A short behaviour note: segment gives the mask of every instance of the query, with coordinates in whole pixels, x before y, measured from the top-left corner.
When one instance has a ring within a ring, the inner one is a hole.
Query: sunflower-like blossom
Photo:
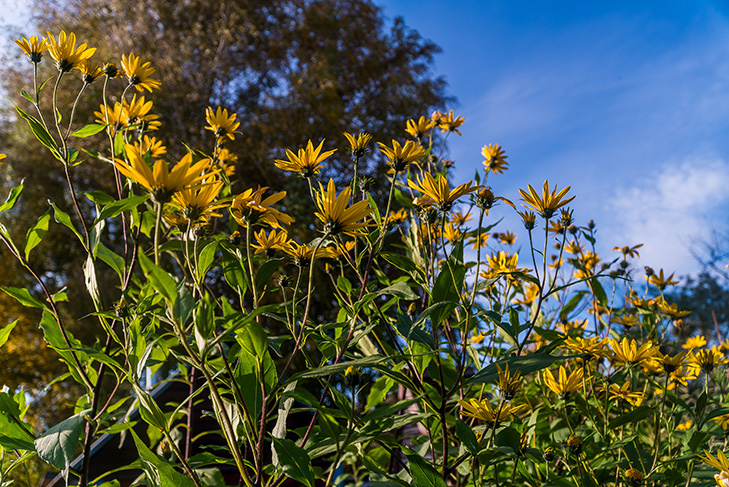
[[[50,46],[48,39],[44,37],[39,40],[38,36],[33,35],[27,40],[24,36],[19,40],[15,40],[15,42],[27,56],[32,63],[36,64],[40,62],[43,54]]]
[[[519,192],[525,204],[521,206],[532,209],[545,219],[550,219],[558,209],[566,205],[574,199],[574,196],[569,198],[563,199],[571,188],[569,186],[563,189],[558,192],[556,187],[550,192],[548,180],[545,180],[542,190],[541,197],[532,186],[528,184],[528,192],[519,188]]]
[[[217,111],[213,111],[212,107],[206,107],[206,120],[208,124],[205,129],[212,131],[215,135],[216,138],[226,137],[231,140],[234,140],[234,134],[241,134],[237,129],[240,125],[240,122],[236,122],[237,114],[235,113],[228,114],[228,110],[217,106]]]
[[[508,156],[506,156],[502,147],[497,144],[488,145],[488,144],[483,147],[481,152],[485,159],[483,162],[487,174],[491,172],[495,174],[501,174],[508,169],[509,164],[507,161]]]
[[[699,371],[709,374],[719,367],[729,363],[729,358],[724,357],[724,355],[718,347],[715,346],[710,349],[705,349],[689,352],[687,359],[689,369],[697,375]]]
[[[153,158],[158,158],[167,153],[167,148],[164,146],[162,141],[155,138],[144,135],[141,141],[134,141],[134,145],[140,155],[144,155],[148,153]]]
[[[560,366],[556,379],[550,370],[545,370],[542,374],[542,382],[553,392],[565,400],[573,393],[580,389],[584,380],[584,369],[580,367],[576,369],[568,374],[564,366]]]
[[[657,355],[660,348],[649,340],[639,346],[634,339],[623,338],[619,343],[616,339],[610,339],[610,345],[613,352],[612,362],[617,364],[636,365],[652,359]]]
[[[452,108],[449,113],[436,112],[433,114],[433,118],[437,117],[436,123],[441,130],[441,132],[454,132],[461,136],[461,132],[457,129],[465,123],[465,119],[462,115],[455,116]]]
[[[283,231],[272,230],[267,234],[263,228],[254,234],[254,241],[250,244],[255,250],[255,255],[264,254],[268,259],[274,256],[276,250],[284,250],[289,242],[289,238],[287,232]]]
[[[367,200],[360,201],[350,206],[348,206],[351,195],[351,187],[345,187],[338,196],[333,179],[330,179],[325,191],[323,184],[319,183],[320,191],[317,195],[317,204],[318,210],[315,214],[324,225],[324,230],[331,235],[336,235],[341,233],[352,236],[358,235],[361,229],[367,226],[362,220],[370,214],[371,209]]]
[[[268,187],[259,187],[255,190],[249,189],[234,198],[229,211],[239,225],[244,226],[259,224],[267,224],[275,228],[283,229],[282,224],[287,225],[293,222],[293,218],[272,207],[276,203],[285,197],[286,191],[275,193],[265,198],[263,196]]]
[[[574,338],[570,337],[564,343],[565,348],[580,354],[584,354],[586,359],[590,360],[607,356],[607,352],[608,338],[593,337],[587,339],[579,337]]]
[[[157,69],[151,67],[151,62],[149,61],[142,63],[141,58],[130,52],[129,56],[123,55],[121,63],[122,67],[122,71],[131,86],[134,86],[137,91],[141,91],[146,90],[150,92],[158,88],[162,85],[159,80],[152,78]]]
[[[490,424],[499,423],[515,415],[517,416],[528,410],[528,406],[522,405],[515,406],[507,403],[503,403],[500,409],[494,409],[489,400],[485,399],[479,400],[473,398],[467,401],[463,400],[457,400],[463,409],[462,416],[472,417]]]
[[[213,217],[222,217],[221,213],[216,211],[227,206],[230,202],[222,201],[215,201],[224,185],[223,181],[215,180],[211,177],[201,181],[199,185],[192,187],[185,188],[175,193],[172,197],[172,206],[182,213],[183,217],[190,225],[197,226],[206,224]]]
[[[47,33],[48,37],[48,51],[51,56],[56,62],[56,66],[61,73],[65,73],[76,67],[82,62],[90,58],[95,52],[97,48],[88,48],[86,43],[81,44],[76,48],[76,35],[73,33],[67,35],[65,31],[61,31],[57,40],[50,32]]]
[[[501,394],[505,400],[512,400],[522,386],[524,378],[520,370],[512,371],[507,363],[503,370],[498,363],[496,364],[498,377],[498,383]]]
[[[722,450],[718,450],[716,457],[712,456],[710,452],[704,449],[704,456],[698,455],[701,460],[708,465],[713,467],[720,471],[720,473],[714,475],[715,481],[719,487],[729,487],[729,460]]]
[[[353,156],[358,159],[362,157],[367,152],[367,147],[372,140],[372,136],[368,133],[364,132],[360,132],[356,137],[348,132],[343,133],[350,145],[349,150]]]
[[[165,203],[170,201],[174,193],[198,183],[204,178],[203,172],[209,165],[210,159],[203,159],[193,164],[192,155],[188,153],[170,170],[167,161],[157,159],[151,169],[139,153],[139,149],[131,144],[126,144],[125,149],[128,162],[118,159],[114,160],[115,165],[122,174],[134,180],[150,191],[154,199],[160,203]]]
[[[283,250],[292,257],[294,264],[299,267],[305,267],[311,264],[312,259],[317,258],[329,258],[333,256],[331,249],[321,247],[317,249],[315,245],[307,244],[299,244],[293,240],[289,240]]]
[[[389,164],[396,173],[404,171],[411,163],[416,162],[424,158],[426,154],[424,150],[420,144],[412,141],[407,141],[403,146],[395,140],[391,140],[392,148],[378,141],[380,147],[379,151],[383,153],[387,158]]]
[[[450,211],[455,201],[459,198],[467,194],[472,193],[480,189],[480,186],[472,186],[473,180],[451,189],[447,179],[444,175],[438,174],[437,180],[430,173],[425,172],[422,179],[418,178],[416,183],[408,179],[408,187],[418,191],[428,198],[432,199],[441,211]]]
[[[630,384],[626,381],[621,387],[616,384],[610,384],[610,386],[602,389],[608,393],[609,400],[616,399],[625,401],[634,406],[639,406],[643,403],[644,395],[640,392],[630,390]]]
[[[652,273],[649,275],[644,276],[648,281],[651,284],[655,286],[662,291],[669,285],[677,284],[680,281],[673,279],[675,273],[670,274],[667,278],[664,274],[664,270],[661,268],[658,274]]]
[[[336,152],[336,149],[321,153],[324,141],[323,139],[315,149],[311,140],[309,140],[306,147],[301,149],[296,153],[286,148],[286,154],[289,160],[275,160],[275,166],[282,170],[294,172],[305,178],[310,178],[321,173],[321,163],[326,159]]]
[[[437,123],[431,119],[427,119],[422,116],[416,121],[413,119],[408,120],[406,124],[406,132],[414,138],[418,140],[425,136],[429,130],[433,128]]]

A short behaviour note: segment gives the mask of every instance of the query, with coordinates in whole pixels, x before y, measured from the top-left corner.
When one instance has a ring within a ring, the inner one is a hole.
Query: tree
[[[287,211],[300,220],[311,221],[313,212],[308,199],[295,197],[306,190],[306,183],[292,176],[282,184],[282,173],[273,167],[273,158],[282,157],[285,148],[301,148],[310,137],[325,137],[327,148],[340,148],[325,176],[339,179],[350,165],[342,132],[370,131],[375,140],[386,142],[384,134],[402,133],[407,119],[428,113],[446,103],[444,79],[433,77],[430,69],[439,48],[397,19],[388,27],[380,8],[369,1],[242,0],[170,2],[166,0],[43,0],[34,5],[39,32],[74,31],[79,40],[108,50],[95,53],[94,60],[119,62],[120,54],[132,52],[152,62],[165,89],[153,95],[154,109],[164,123],[159,135],[168,148],[170,161],[180,157],[190,147],[211,152],[212,136],[203,129],[205,107],[222,105],[238,113],[242,134],[230,148],[238,157],[237,173],[239,190],[275,182],[289,191]],[[65,199],[63,169],[45,154],[26,152],[28,127],[15,123],[10,109],[0,123],[6,145],[0,150],[8,155],[9,176],[15,183],[23,176],[27,181],[21,209],[11,216],[22,222],[19,235],[33,223],[26,215],[40,215],[48,208],[46,200],[51,199],[73,214],[71,201]],[[70,316],[81,316],[92,311],[77,264],[84,256],[68,251],[67,233],[53,225],[32,265],[58,289],[68,285]],[[113,185],[106,164],[88,158],[72,170],[78,192],[101,187],[112,195]],[[22,106],[17,87],[29,85],[28,64],[15,63],[2,77],[3,88]],[[101,86],[98,81],[87,90],[75,118],[80,123],[93,121],[101,99]],[[12,339],[31,344],[40,340],[35,318],[27,317],[14,331]],[[373,160],[363,171],[369,176],[384,175],[384,168]],[[118,101],[123,83],[109,84],[109,102]],[[4,276],[19,275],[12,259],[6,258]],[[44,381],[53,364],[34,363]],[[94,333],[79,323],[69,326],[76,333]],[[52,65],[45,59],[42,80],[54,72]],[[108,288],[107,303],[110,307],[115,298],[113,285]],[[83,212],[90,213],[91,203],[80,197]],[[71,106],[72,97],[60,101],[61,108]],[[3,371],[0,382],[11,382]],[[88,146],[91,151],[105,148]]]

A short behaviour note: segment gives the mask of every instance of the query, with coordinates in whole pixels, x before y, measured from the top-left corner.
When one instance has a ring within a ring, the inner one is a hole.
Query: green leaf
[[[95,220],[96,222],[110,218],[114,218],[122,213],[122,212],[129,211],[137,207],[148,199],[149,199],[149,194],[133,196],[107,204],[101,211]]]
[[[311,461],[305,450],[297,446],[292,440],[275,438],[273,437],[274,447],[281,465],[285,474],[289,477],[309,487],[314,487],[314,473],[311,465]]]
[[[13,329],[16,325],[17,325],[18,321],[17,319],[11,323],[0,329],[0,347],[2,347],[7,341]]]
[[[125,263],[124,258],[120,256],[112,251],[102,243],[99,243],[96,249],[96,254],[99,259],[105,263],[115,271],[121,282],[123,282],[124,277]]]
[[[423,320],[418,320],[418,322],[414,323],[409,316],[399,311],[396,311],[396,315],[397,319],[395,324],[398,332],[408,341],[414,341],[426,345],[429,349],[433,350],[433,336],[425,329]]]
[[[575,294],[560,311],[560,321],[565,322],[567,319],[570,312],[574,310],[581,301],[586,292],[582,291]]]
[[[412,301],[419,299],[419,297],[412,289],[407,283],[400,281],[378,292],[377,294],[380,295],[386,294],[395,296],[405,300]]]
[[[21,89],[21,95],[27,100],[32,103],[35,103],[35,101],[33,97],[24,89]]]
[[[556,361],[575,357],[577,356],[553,356],[546,354],[535,353],[530,355],[520,356],[515,356],[500,360],[491,364],[480,371],[467,381],[474,384],[490,383],[495,382],[498,378],[497,363],[503,370],[507,364],[511,371],[519,370],[524,375],[549,367]]]
[[[256,357],[262,357],[268,349],[268,335],[259,323],[255,321],[250,321],[240,332],[237,338],[242,348],[248,351],[252,355]]]
[[[84,411],[64,420],[51,428],[45,433],[35,440],[34,444],[39,457],[51,465],[61,470],[65,479],[68,479],[68,470],[70,465],[74,458],[84,422],[84,416],[87,412]]]
[[[102,131],[106,128],[106,125],[96,124],[89,124],[73,132],[71,135],[77,137],[81,138],[85,138],[96,134]]]
[[[279,267],[283,259],[270,259],[261,266],[257,272],[255,282],[256,282],[256,286],[259,291],[265,287],[268,283],[274,273]]]
[[[0,447],[10,450],[16,449],[20,450],[35,451],[34,444],[34,437],[31,432],[31,426],[23,422],[20,424],[16,423],[7,413],[0,413]]]
[[[143,420],[152,426],[163,430],[167,430],[167,423],[164,415],[153,397],[148,393],[140,388],[135,386],[134,388],[139,405],[139,412]]]
[[[459,302],[465,279],[466,267],[462,264],[463,244],[462,239],[456,243],[447,263],[443,265],[443,267],[434,284],[431,295],[430,305],[445,302],[450,302],[455,303]],[[450,314],[450,311],[444,309],[436,312],[432,313],[431,318],[434,323],[438,324]]]
[[[36,308],[47,309],[45,305],[40,301],[30,295],[30,293],[27,289],[23,288],[8,287],[4,286],[0,286],[0,289],[9,295],[14,298],[24,306],[27,307],[32,307]]]
[[[625,424],[630,423],[634,423],[636,424],[650,415],[654,408],[643,405],[645,406],[640,406],[618,417],[609,423],[609,429],[613,430]]]
[[[15,205],[24,187],[23,182],[21,184],[12,188],[6,200],[0,207],[0,212],[3,212],[13,208]]]
[[[52,152],[54,156],[60,160],[62,159],[58,150],[58,146],[53,138],[45,127],[34,117],[26,113],[16,105],[15,106],[16,110],[28,123],[33,133],[40,142]]]
[[[601,284],[599,282],[597,278],[592,278],[589,282],[590,287],[593,291],[596,297],[599,302],[603,307],[607,307],[608,301],[607,295]]]
[[[138,436],[134,430],[130,428],[130,432],[136,445],[144,472],[150,487],[195,487],[195,483],[192,479],[176,470],[174,466],[152,452]]]
[[[341,373],[345,371],[348,367],[352,366],[356,369],[367,368],[378,364],[386,360],[388,358],[381,355],[373,355],[367,357],[325,366],[309,370],[306,370],[294,375],[291,379],[301,379],[321,377],[328,375]]]
[[[56,206],[54,202],[47,200],[54,210],[54,220],[59,223],[70,229],[76,236],[85,248],[85,241],[75,227],[71,220],[70,216],[65,212],[61,210]]]
[[[412,453],[414,454],[406,455],[409,463],[409,467],[413,481],[413,484],[418,487],[446,487],[446,484],[441,474],[418,454]]]
[[[471,427],[467,425],[464,421],[460,419],[456,419],[456,434],[458,438],[461,442],[471,454],[475,455],[479,453],[480,448],[479,443]]]
[[[173,277],[149,259],[143,252],[139,254],[142,270],[154,289],[161,293],[170,305],[174,302],[177,296],[177,285]]]
[[[202,249],[199,254],[198,259],[198,266],[197,270],[198,276],[198,280],[201,281],[203,280],[214,260],[215,254],[217,250],[218,244],[218,240],[213,240]]]

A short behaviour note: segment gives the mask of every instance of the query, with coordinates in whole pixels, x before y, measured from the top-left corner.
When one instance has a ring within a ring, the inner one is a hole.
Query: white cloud
[[[616,191],[614,198],[608,205],[614,220],[608,224],[608,234],[622,245],[635,245],[643,242],[641,265],[649,265],[679,274],[696,273],[698,265],[689,250],[692,240],[709,237],[714,224],[721,225],[726,224],[726,217],[718,212],[729,205],[729,162],[720,159],[690,158],[679,164],[666,164],[653,175]]]

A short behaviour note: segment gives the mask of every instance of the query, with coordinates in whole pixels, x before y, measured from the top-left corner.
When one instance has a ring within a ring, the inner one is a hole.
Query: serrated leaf
[[[134,430],[129,429],[138,451],[141,462],[149,487],[195,487],[195,483],[192,479],[176,470],[174,466],[152,452],[138,436]]]
[[[0,289],[9,295],[14,298],[24,306],[37,308],[46,309],[45,304],[33,297],[27,289],[23,288],[8,287],[4,286],[0,286]]]
[[[45,433],[35,440],[34,445],[39,457],[48,463],[62,471],[64,478],[67,479],[68,475],[68,469],[74,458],[83,426],[85,411],[64,420],[51,428]]]
[[[405,456],[408,458],[410,472],[413,480],[413,484],[418,487],[446,487],[446,484],[441,474],[418,454],[413,453]]]
[[[115,217],[125,211],[130,211],[149,199],[149,194],[133,196],[107,204],[101,211],[96,219],[97,222],[103,220]]]
[[[80,138],[85,138],[97,134],[105,129],[107,125],[95,124],[89,124],[73,132],[71,135]]]
[[[18,323],[18,319],[17,319],[11,323],[0,329],[0,347],[2,347],[7,341],[13,329],[17,324]]]
[[[175,300],[177,296],[177,285],[173,277],[149,259],[144,253],[140,253],[139,258],[143,271],[153,288],[162,294],[169,304],[172,304]]]
[[[285,474],[289,477],[309,487],[314,487],[314,473],[311,465],[311,461],[305,450],[297,446],[293,441],[274,437],[273,440],[275,449],[281,466]]]
[[[3,212],[13,208],[15,205],[24,187],[23,182],[21,184],[12,188],[6,200],[0,207],[0,212]]]

